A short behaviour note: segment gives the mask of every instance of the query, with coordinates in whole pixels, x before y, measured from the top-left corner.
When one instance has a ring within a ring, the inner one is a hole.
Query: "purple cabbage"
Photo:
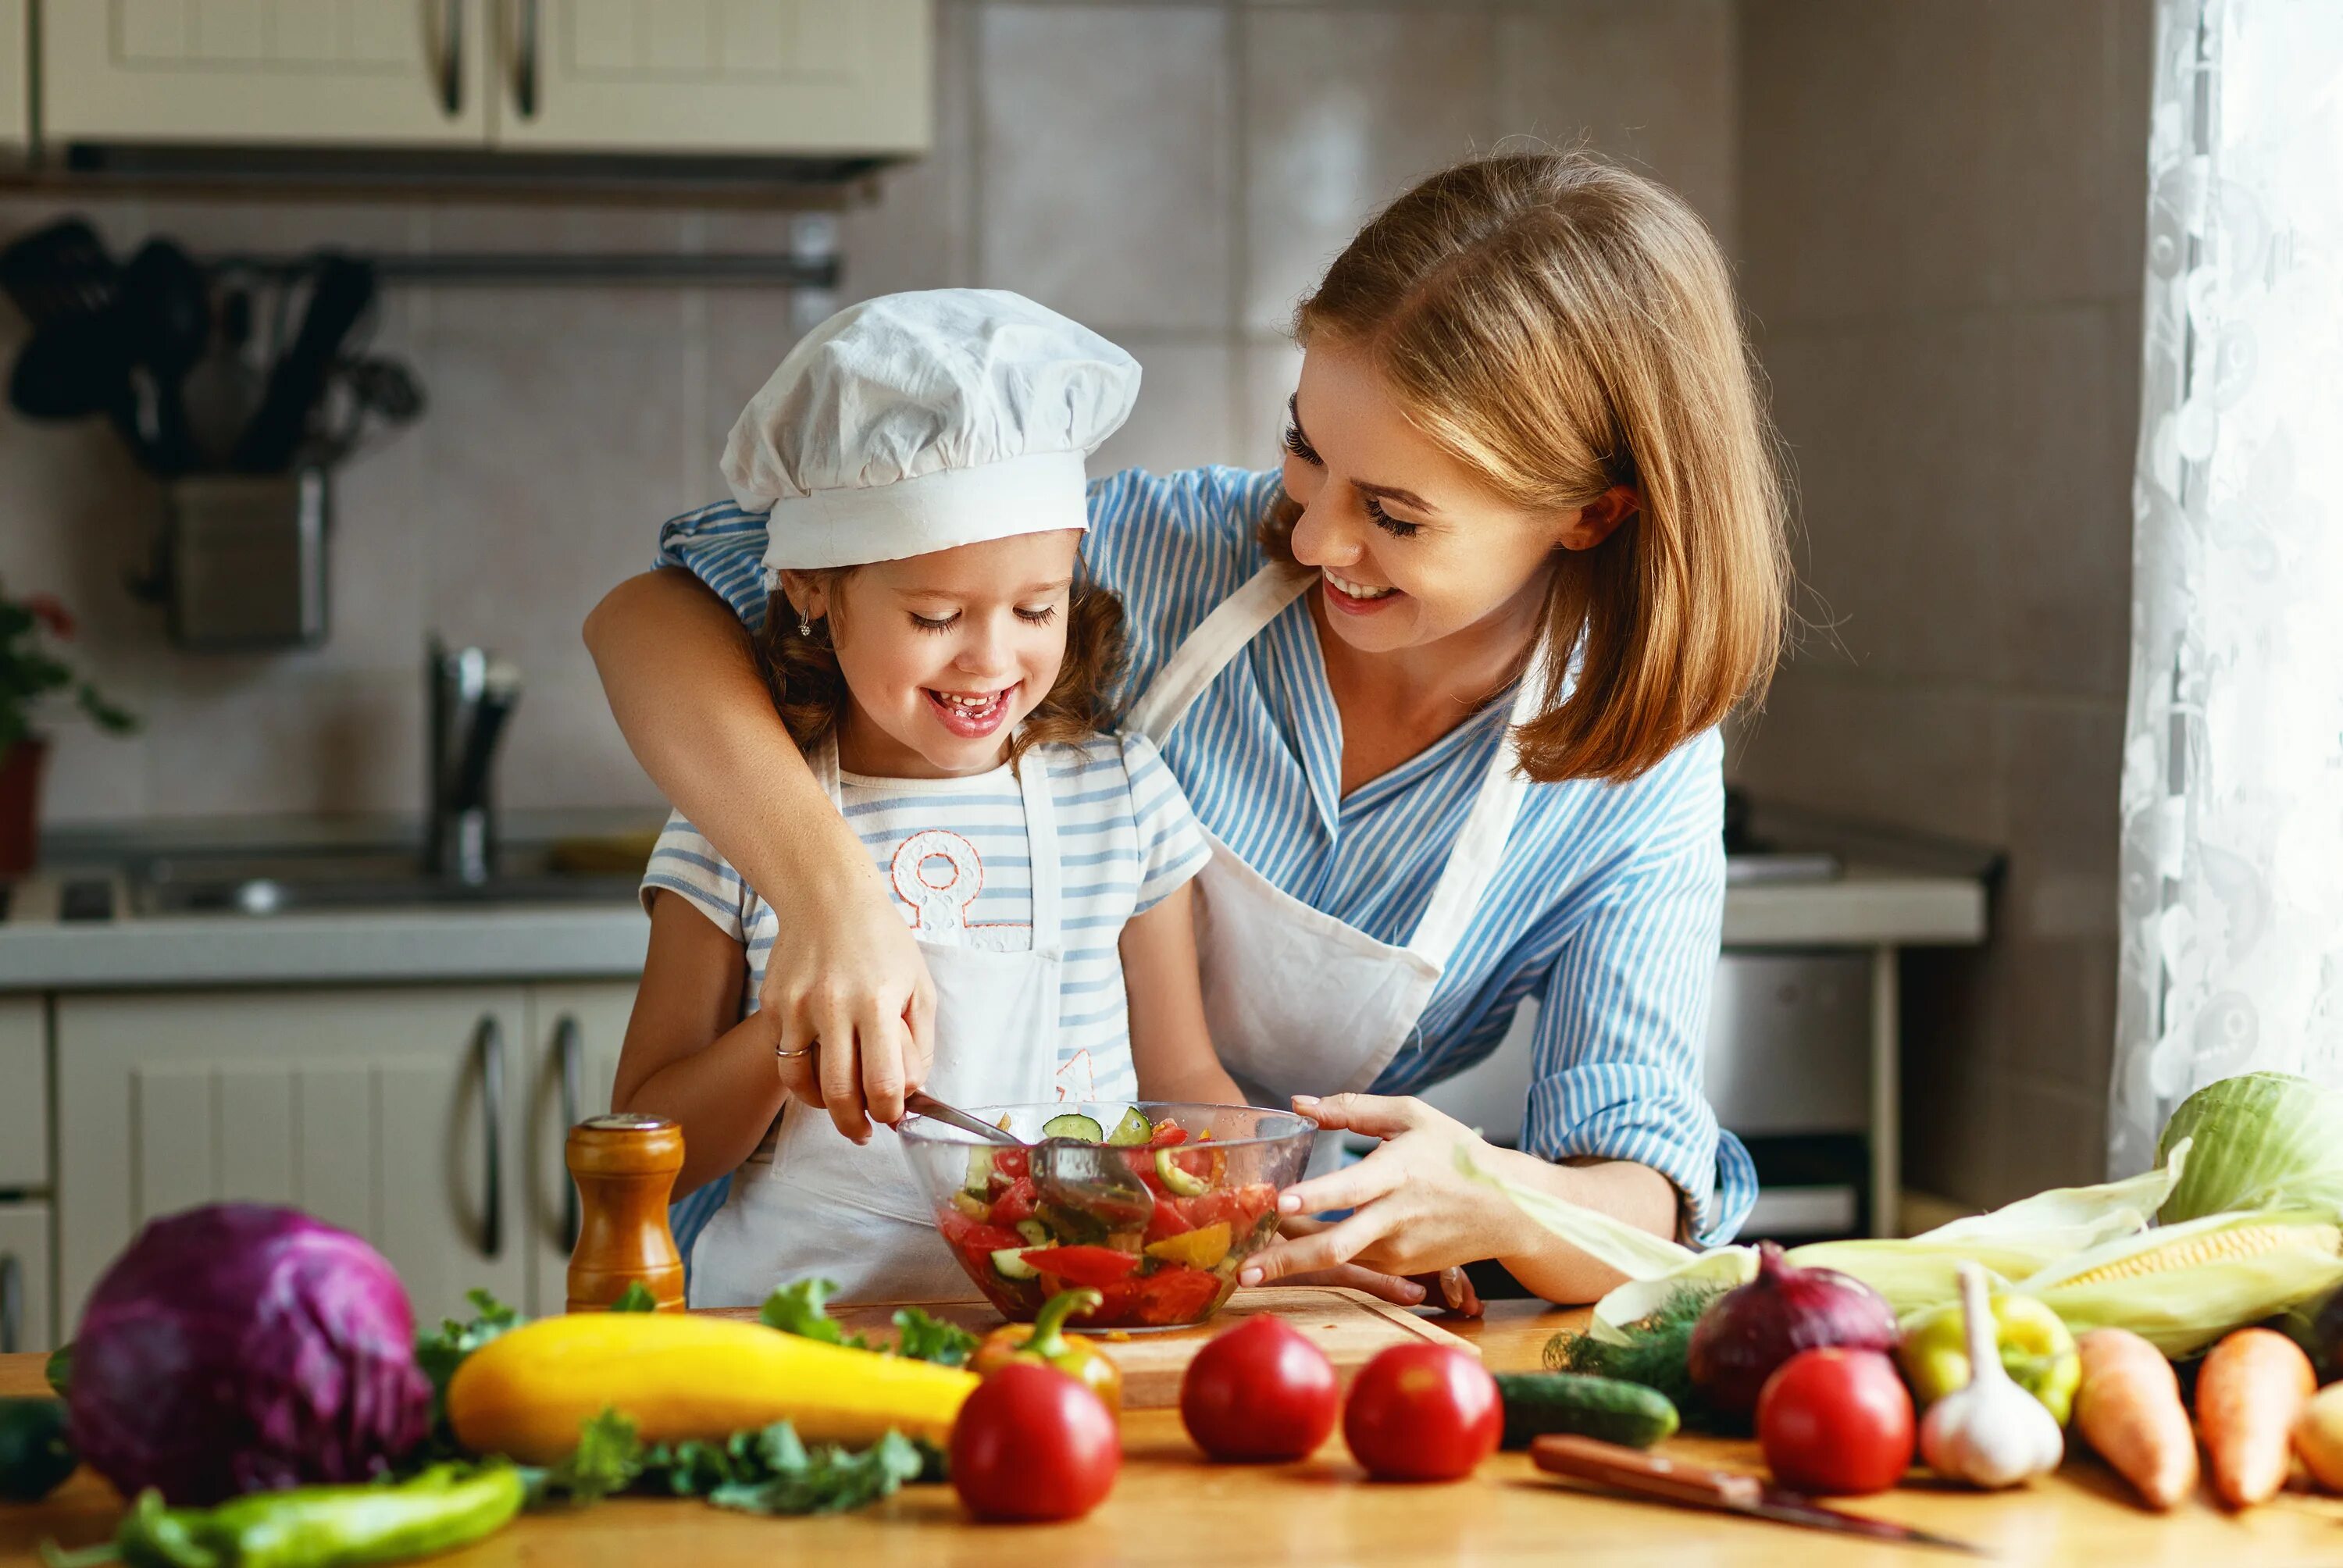
[[[69,1401],[70,1438],[77,1452],[127,1496],[153,1485],[174,1505],[206,1505],[242,1493],[367,1479],[420,1442],[429,1427],[431,1388],[415,1362],[412,1307],[391,1265],[364,1240],[289,1208],[240,1203],[204,1206],[149,1222],[95,1287],[75,1337]]]

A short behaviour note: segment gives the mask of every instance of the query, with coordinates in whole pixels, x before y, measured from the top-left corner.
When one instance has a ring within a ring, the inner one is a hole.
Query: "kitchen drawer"
[[[54,1348],[52,1304],[55,1286],[52,1267],[50,1209],[43,1202],[24,1201],[0,1204],[0,1352],[35,1352],[44,1353]]]
[[[50,1183],[48,1127],[50,1099],[47,1076],[45,1004],[41,997],[0,997],[0,1190],[46,1189]]]

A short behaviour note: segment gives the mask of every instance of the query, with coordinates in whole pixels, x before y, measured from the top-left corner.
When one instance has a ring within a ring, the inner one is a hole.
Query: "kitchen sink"
[[[132,866],[127,879],[131,910],[136,915],[263,917],[383,910],[468,908],[524,904],[626,904],[636,898],[638,875],[563,870],[538,849],[508,849],[485,884],[469,885],[426,873],[410,849],[367,853],[198,854],[153,858]]]

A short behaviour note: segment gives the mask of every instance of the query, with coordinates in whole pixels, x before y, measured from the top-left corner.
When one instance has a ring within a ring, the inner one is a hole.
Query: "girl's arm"
[[[683,1194],[732,1171],[752,1151],[781,1108],[786,1094],[776,1068],[771,1018],[761,1011],[736,1020],[746,971],[742,947],[679,895],[661,892],[653,897],[650,941],[645,969],[625,1038],[613,1087],[613,1111],[669,1116],[683,1129],[686,1160],[674,1189]]]
[[[1205,1020],[1192,921],[1193,883],[1186,883],[1125,924],[1119,943],[1128,998],[1131,1040],[1141,1100],[1242,1104],[1244,1097],[1215,1053]]]
[[[797,912],[789,941],[775,945],[759,997],[768,1029],[789,1050],[819,1040],[820,1050],[784,1065],[784,1087],[810,1104],[827,1106],[843,1132],[867,1133],[866,1113],[890,1123],[900,1118],[902,1093],[924,1081],[931,1058],[933,987],[910,932],[891,908],[870,856],[834,808],[779,720],[754,664],[746,630],[729,608],[688,572],[668,568],[619,583],[590,613],[583,632],[618,725],[651,779],[768,902]]]

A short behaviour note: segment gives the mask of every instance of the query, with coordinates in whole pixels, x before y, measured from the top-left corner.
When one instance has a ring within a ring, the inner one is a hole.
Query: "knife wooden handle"
[[[1535,1438],[1530,1454],[1536,1468],[1634,1493],[1696,1505],[1735,1507],[1757,1503],[1763,1494],[1763,1483],[1757,1477],[1678,1462],[1656,1454],[1622,1445],[1574,1435],[1550,1435]]]

